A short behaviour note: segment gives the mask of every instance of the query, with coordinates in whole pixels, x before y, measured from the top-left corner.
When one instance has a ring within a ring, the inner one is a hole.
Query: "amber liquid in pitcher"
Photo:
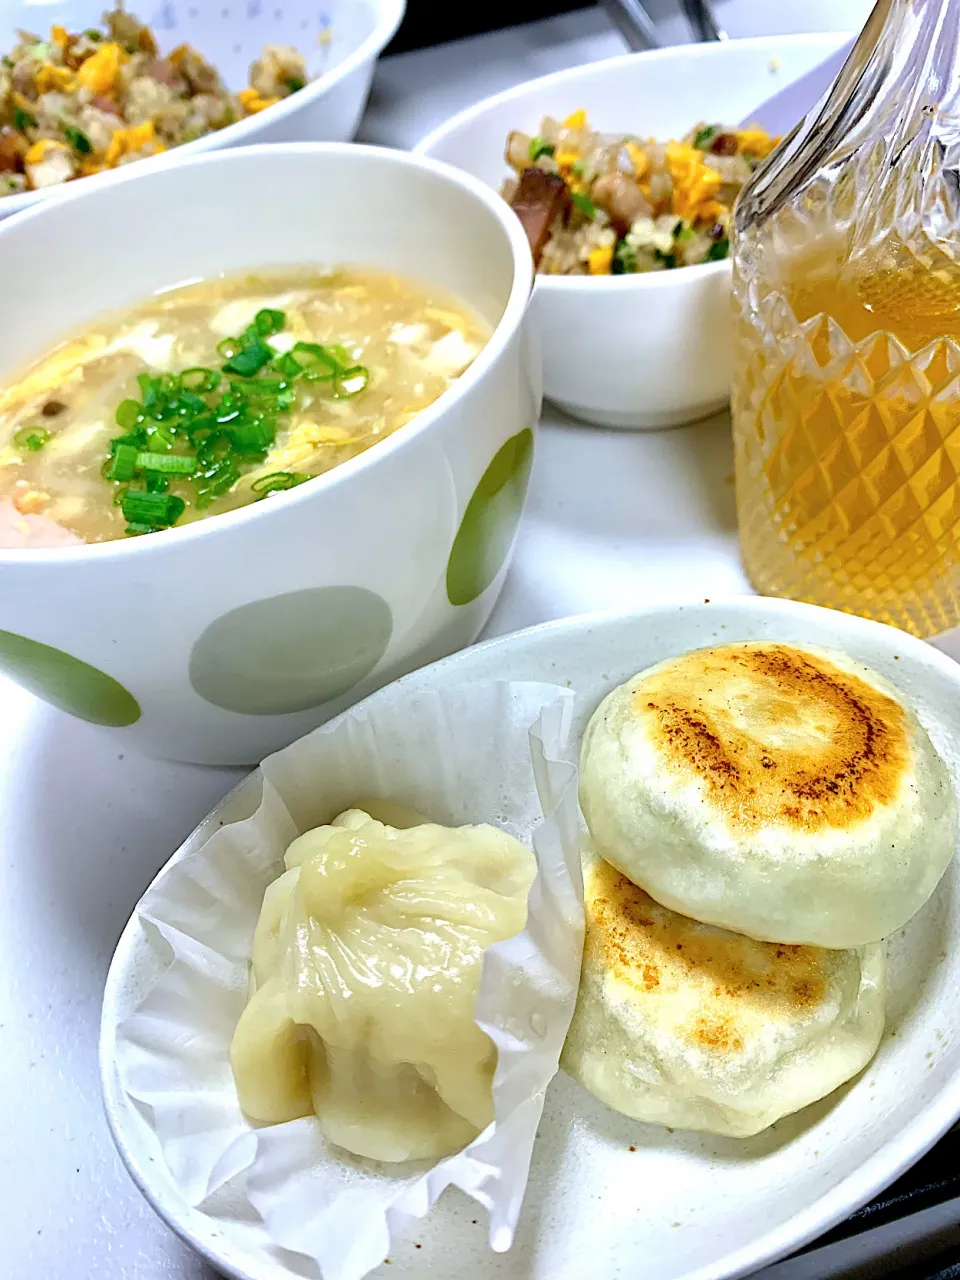
[[[960,0],[880,0],[855,50],[826,99],[745,189],[737,208],[733,258],[736,327],[732,403],[741,548],[748,575],[757,590],[859,613],[928,637],[960,624],[960,120],[956,119]]]
[[[757,590],[864,614],[926,636],[960,624],[960,275],[951,267],[927,268],[908,255],[863,268],[846,265],[844,243],[829,240],[780,263],[777,317],[740,315],[738,339],[740,372],[734,395],[738,509],[744,565]]]

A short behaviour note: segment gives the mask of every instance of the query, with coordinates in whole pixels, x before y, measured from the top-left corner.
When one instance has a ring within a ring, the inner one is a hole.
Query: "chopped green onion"
[[[330,375],[338,371],[339,364],[335,356],[320,344],[303,342],[297,342],[288,354],[300,369],[315,369],[319,365],[326,369]]]
[[[151,410],[163,405],[163,385],[160,377],[147,374],[138,374],[137,379],[141,391],[143,407]]]
[[[286,318],[284,311],[266,308],[257,312],[254,318],[254,324],[256,332],[263,336],[267,336],[279,333],[285,328]]]
[[[224,360],[230,360],[236,354],[242,350],[243,343],[234,338],[226,338],[217,344],[217,350]]]
[[[570,168],[571,171],[575,176],[583,178],[585,171],[585,167],[582,161],[577,160],[571,163]]]
[[[292,403],[294,396],[290,383],[291,378],[258,378],[242,384],[233,384],[241,389],[243,396],[252,403],[256,412],[277,410],[285,402]]]
[[[136,456],[136,465],[139,469],[174,475],[192,476],[197,468],[197,460],[195,456],[148,452],[139,452]]]
[[[230,381],[230,393],[243,399],[258,398],[256,399],[272,398],[288,385],[287,380],[282,377],[266,376],[248,380]]]
[[[353,366],[355,362],[354,355],[342,344],[330,344],[326,349],[343,368],[347,368]]]
[[[237,420],[241,416],[242,410],[242,406],[238,404],[232,403],[225,405],[222,401],[216,412],[215,419],[218,425],[223,425]],[[224,396],[224,401],[228,398]]]
[[[229,430],[230,437],[235,449],[242,453],[257,453],[264,452],[273,442],[275,438],[275,429],[265,421],[239,422],[231,426]]]
[[[83,31],[83,35],[92,42],[97,43],[102,39],[102,35],[100,31],[96,29],[91,28]]]
[[[26,427],[16,432],[13,438],[14,445],[32,452],[39,452],[50,439],[50,432],[41,427]]]
[[[214,439],[209,450],[204,452],[204,456],[200,460],[199,476],[205,481],[213,480],[226,469],[231,469],[237,465],[232,443],[228,437],[222,436]]]
[[[185,501],[174,495],[167,494],[127,491],[120,506],[129,524],[142,524],[154,529],[172,526],[185,510]]]
[[[251,484],[251,490],[261,498],[267,497],[272,493],[286,490],[296,486],[313,477],[303,473],[280,471],[259,478]]]
[[[575,207],[586,217],[591,221],[595,218],[596,212],[596,207],[593,201],[584,193],[575,192],[570,196]]]
[[[202,367],[195,367],[186,370],[180,374],[180,385],[189,390],[204,393],[212,392],[219,386],[222,376],[218,370]]]
[[[15,107],[13,114],[13,122],[14,126],[18,131],[23,132],[29,128],[33,128],[37,126],[37,118],[29,111],[19,107]]]
[[[528,151],[530,160],[534,162],[544,155],[552,157],[555,153],[555,146],[547,142],[540,136],[535,136],[530,141]]]
[[[286,81],[286,86],[291,94],[297,92],[305,87],[305,81],[299,77],[291,76]]]
[[[208,406],[203,397],[188,389],[182,389],[177,399],[176,404],[180,416],[192,418],[206,413]]]
[[[724,238],[712,244],[706,256],[705,261],[710,262],[724,260],[729,256],[729,238]]]
[[[699,131],[694,137],[693,146],[698,149],[706,149],[707,144],[709,144],[718,131],[719,126],[715,125],[710,125]]]
[[[50,433],[44,430],[40,429],[26,434],[18,433],[19,439],[15,438],[16,443],[32,452],[39,452],[46,444],[50,437]]]
[[[125,444],[136,445],[138,448],[142,446],[146,439],[147,433],[143,428],[139,428],[124,435],[113,438],[110,442],[110,453],[111,459],[118,445]]]
[[[629,274],[637,272],[637,261],[635,249],[629,243],[625,236],[617,244],[614,251],[614,257],[611,266],[611,274]]]
[[[124,399],[118,407],[115,416],[116,423],[125,430],[130,430],[138,424],[142,415],[142,407],[139,401],[131,399]]]
[[[197,509],[203,509],[210,505],[216,498],[229,490],[237,481],[240,477],[240,472],[229,455],[216,467],[209,472],[202,483],[198,486],[196,504]]]
[[[676,259],[673,252],[665,253],[658,249],[654,249],[654,256],[656,260],[663,263],[668,270],[676,267]]]
[[[675,242],[679,244],[685,243],[692,239],[694,235],[694,229],[680,218],[677,223],[672,234]]]
[[[185,509],[185,499],[170,491],[172,480],[192,481],[192,505],[200,512],[233,488],[248,470],[261,464],[276,439],[279,418],[297,403],[296,381],[302,378],[328,383],[335,398],[359,394],[369,383],[370,374],[346,345],[296,342],[288,352],[276,353],[264,339],[286,328],[285,312],[263,307],[239,337],[224,338],[216,349],[225,362],[221,369],[196,366],[175,374],[143,373],[137,377],[141,398],[123,400],[114,414],[123,433],[110,441],[110,457],[103,463],[102,474],[117,486],[114,498],[127,520],[126,531],[130,536],[174,525]],[[252,491],[257,498],[304,482],[310,476],[294,472],[276,472],[257,481]]]
[[[274,355],[273,350],[258,338],[247,345],[228,360],[224,367],[224,371],[243,377],[253,377],[257,372],[271,361]]]
[[[77,154],[86,155],[92,151],[92,145],[87,135],[80,129],[74,126],[67,126],[64,130],[64,135],[67,141]]]
[[[369,371],[364,365],[355,365],[337,373],[333,380],[333,393],[338,398],[349,398],[366,389],[369,383]]]
[[[230,437],[224,432],[219,432],[208,437],[198,445],[197,454],[198,462],[204,474],[208,473],[209,468],[215,466],[232,451],[232,443]]]
[[[170,450],[175,442],[175,427],[163,425],[157,422],[151,424],[146,431],[146,438],[144,442],[147,446],[148,450],[156,452]]]
[[[136,473],[138,461],[138,451],[135,445],[122,443],[116,446],[110,466],[106,473],[106,478],[112,481],[124,482],[133,479]]]
[[[274,366],[288,382],[297,379],[303,372],[302,367],[292,354],[288,352],[274,358],[273,362]]]
[[[186,425],[185,432],[188,436],[192,445],[196,446],[211,436],[217,434],[219,427],[213,414],[200,415],[191,422]]]

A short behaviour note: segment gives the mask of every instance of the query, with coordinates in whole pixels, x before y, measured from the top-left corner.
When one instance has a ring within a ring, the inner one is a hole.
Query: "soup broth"
[[[56,546],[124,538],[230,511],[323,474],[391,435],[436,400],[471,363],[490,336],[490,325],[459,301],[408,278],[369,269],[342,267],[326,272],[307,269],[213,280],[161,293],[133,310],[109,316],[52,351],[0,392],[0,547]]]

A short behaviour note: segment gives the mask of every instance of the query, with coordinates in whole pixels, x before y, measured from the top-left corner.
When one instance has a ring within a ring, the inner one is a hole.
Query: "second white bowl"
[[[615,277],[539,277],[534,295],[544,344],[544,394],[576,418],[606,426],[652,429],[698,420],[724,407],[730,391],[730,262],[719,262],[667,272]],[[498,94],[457,115],[418,143],[417,152],[455,164],[498,190],[508,173],[502,152],[511,129],[535,132],[543,115],[561,118],[582,107],[596,129],[668,139],[681,137],[699,120],[738,123],[772,94],[819,63],[846,39],[845,35],[827,34],[767,37],[670,48],[619,57],[551,74]]]

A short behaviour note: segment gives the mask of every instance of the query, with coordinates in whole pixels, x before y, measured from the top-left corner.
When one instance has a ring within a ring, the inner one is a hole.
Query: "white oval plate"
[[[562,1073],[550,1086],[516,1243],[505,1256],[489,1252],[475,1206],[457,1193],[445,1195],[428,1218],[395,1242],[383,1280],[426,1280],[427,1275],[470,1276],[472,1280],[579,1280],[586,1275],[637,1280],[717,1280],[744,1275],[802,1246],[864,1204],[923,1154],[960,1115],[960,1033],[953,1013],[960,983],[960,888],[954,863],[930,903],[889,944],[888,1026],[876,1058],[858,1080],[753,1139],[740,1140],[677,1132],[631,1121],[607,1109]],[[960,782],[960,667],[923,642],[873,622],[788,601],[757,598],[573,618],[489,641],[408,676],[402,683],[409,691],[489,678],[549,680],[576,690],[578,734],[603,695],[635,672],[671,654],[730,640],[763,639],[841,647],[887,676],[914,706],[954,776]],[[137,1184],[165,1220],[224,1273],[245,1280],[282,1280],[319,1275],[307,1260],[273,1248],[260,1225],[221,1203],[216,1218],[189,1208],[177,1194],[141,1117],[120,1091],[114,1066],[114,1029],[134,1009],[149,978],[150,953],[129,925],[118,946],[105,991],[100,1054],[107,1115],[119,1150]],[[247,817],[260,801],[254,774],[232,792],[174,856],[179,860],[208,835],[212,825]]]

